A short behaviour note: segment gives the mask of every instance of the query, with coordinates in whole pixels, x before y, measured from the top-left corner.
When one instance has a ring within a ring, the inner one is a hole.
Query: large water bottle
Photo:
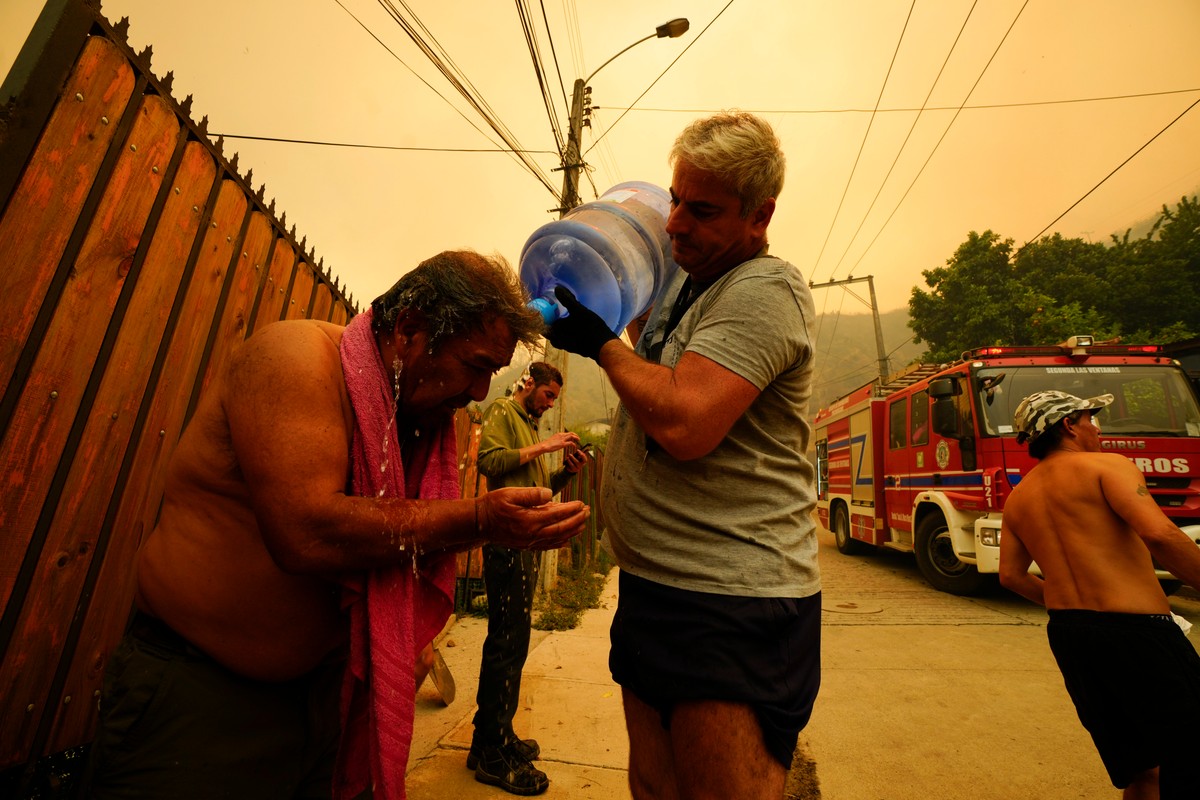
[[[520,257],[520,277],[533,299],[529,305],[542,313],[547,325],[566,313],[554,296],[555,285],[564,285],[617,334],[649,308],[658,292],[679,271],[671,256],[670,242],[665,230],[671,200],[665,190],[644,182],[625,182],[612,187],[596,201],[573,208],[561,219],[542,226],[528,238]]]

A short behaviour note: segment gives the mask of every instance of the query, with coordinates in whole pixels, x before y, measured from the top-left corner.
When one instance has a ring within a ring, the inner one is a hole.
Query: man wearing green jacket
[[[523,796],[543,793],[550,783],[546,775],[531,764],[541,753],[536,740],[517,738],[511,725],[519,700],[521,673],[529,648],[532,605],[537,578],[537,554],[499,546],[483,545],[483,572],[489,612],[488,632],[482,651],[473,739],[466,766],[475,771],[475,779]],[[532,362],[512,395],[494,400],[485,411],[478,454],[478,469],[488,480],[488,488],[546,486],[556,495],[586,461],[577,433],[559,432],[541,441],[537,427],[543,413],[552,408],[562,389],[563,379],[557,368],[543,362]],[[564,449],[564,466],[551,474],[543,456]]]

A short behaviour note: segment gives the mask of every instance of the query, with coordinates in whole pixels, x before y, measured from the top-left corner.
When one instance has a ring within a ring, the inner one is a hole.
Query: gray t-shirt
[[[618,407],[606,454],[601,503],[606,527],[605,544],[622,570],[666,585],[709,593],[762,597],[807,597],[820,590],[814,511],[814,468],[805,455],[811,431],[807,410],[811,389],[813,353],[809,329],[814,310],[810,291],[796,267],[775,257],[749,260],[720,278],[699,296],[664,342],[661,333],[686,275],[681,273],[660,297],[636,350],[643,355],[661,348],[660,363],[673,367],[685,351],[695,352],[742,376],[762,391],[714,451],[698,459],[679,462],[647,438],[622,405]]]

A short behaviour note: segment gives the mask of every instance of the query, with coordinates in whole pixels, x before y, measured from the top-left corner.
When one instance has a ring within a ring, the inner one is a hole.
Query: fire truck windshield
[[[1118,435],[1200,437],[1200,413],[1195,396],[1182,371],[1168,364],[1128,365],[1033,365],[1016,366],[1008,364],[1002,366],[978,368],[972,372],[982,431],[985,435],[1014,435],[1013,412],[1021,399],[1037,391],[1054,389],[1085,398],[1111,393],[1115,399],[1099,418],[1104,435]]]

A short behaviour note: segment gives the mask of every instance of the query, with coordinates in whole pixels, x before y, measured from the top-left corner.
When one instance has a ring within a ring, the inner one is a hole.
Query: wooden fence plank
[[[109,183],[18,403],[13,422],[0,449],[0,473],[8,477],[0,525],[7,532],[0,547],[2,564],[22,564],[31,539],[61,457],[72,458],[65,447],[112,314],[130,268],[162,179],[151,168],[169,163],[179,129],[177,117],[160,97],[145,96]],[[23,762],[35,714],[26,710],[30,704],[39,712],[45,699],[27,694],[20,677],[45,666],[24,659],[20,650],[6,654],[0,679],[0,745],[0,766]],[[64,569],[75,564],[74,553],[53,552],[45,554]],[[7,605],[14,583],[6,570],[1,576],[0,599]],[[53,593],[38,591],[32,605],[48,602]],[[23,614],[32,613],[27,602]]]
[[[341,301],[335,304],[331,318],[332,322],[339,325],[347,325],[352,315],[347,305]]]
[[[0,269],[0,301],[5,305],[0,316],[0,387],[8,384],[89,191],[134,88],[134,73],[117,47],[105,38],[90,37],[30,161],[0,223],[0,251],[9,265],[20,265],[20,269]]]
[[[323,281],[318,281],[312,306],[311,318],[325,321],[329,320],[333,302],[331,293],[328,284]]]
[[[201,391],[205,391],[227,363],[235,347],[246,339],[250,313],[264,271],[263,266],[267,256],[272,237],[271,219],[256,209],[252,214],[250,223],[234,273],[230,292],[226,300],[224,310],[204,376]]]
[[[301,261],[296,267],[296,274],[285,313],[285,319],[301,319],[309,317],[309,310],[315,282],[315,277],[311,267],[308,263]]]
[[[199,372],[214,313],[235,249],[248,202],[238,183],[228,179],[223,181],[197,260],[144,425],[145,431],[133,460],[113,523],[112,537],[94,592],[95,601],[90,605],[63,693],[77,699],[68,704],[61,704],[47,752],[59,752],[90,739],[97,711],[95,702],[107,657],[125,629],[134,594],[133,575],[135,555],[145,533],[153,527],[162,496],[166,465],[180,437],[188,402]]]
[[[265,325],[282,319],[292,273],[296,263],[295,252],[285,238],[277,237],[269,266],[262,288],[254,323],[255,330]]]
[[[10,671],[32,664],[57,664],[78,606],[84,582],[99,542],[101,523],[118,487],[118,478],[152,369],[215,175],[215,164],[199,144],[184,153],[193,163],[178,175],[173,187],[165,187],[167,200],[153,236],[100,384],[51,524],[34,582],[40,589],[37,601],[26,603],[14,637],[21,652],[0,667],[0,685],[16,687],[12,697],[0,700],[0,718],[13,712],[9,705],[36,701],[39,709],[49,707],[54,714],[62,702],[70,703],[72,695],[50,696],[55,670],[23,670],[10,677]],[[32,740],[20,741],[18,750],[27,758]],[[166,108],[164,116],[174,122],[174,112]],[[150,97],[147,102],[164,103],[160,97]]]
[[[312,270],[312,265],[303,260],[296,267],[296,275],[295,280],[292,284],[292,292],[288,297],[288,306],[283,315],[284,319],[308,319],[308,311],[312,306],[312,291],[317,282],[317,276]]]

